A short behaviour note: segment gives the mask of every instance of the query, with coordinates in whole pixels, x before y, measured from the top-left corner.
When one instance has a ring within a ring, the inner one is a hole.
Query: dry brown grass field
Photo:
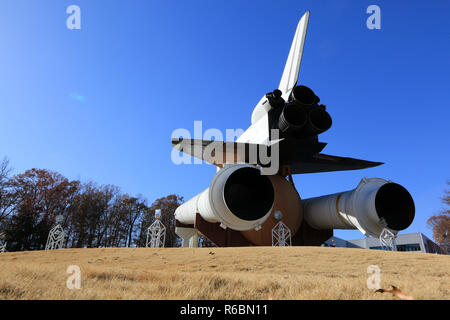
[[[162,249],[140,248],[68,249],[61,250],[0,253],[0,299],[285,299],[397,299],[386,293],[377,293],[367,288],[366,282],[369,276],[366,269],[370,265],[377,265],[381,270],[381,287],[386,288],[393,284],[416,299],[450,299],[450,256],[409,252],[386,252],[375,250],[317,247],[252,247],[248,248],[168,248]],[[66,282],[70,274],[66,273],[68,265],[78,265],[81,270],[81,289],[67,289]]]

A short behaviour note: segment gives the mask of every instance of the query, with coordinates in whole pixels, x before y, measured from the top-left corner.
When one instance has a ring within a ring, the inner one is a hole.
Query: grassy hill
[[[450,299],[450,256],[407,252],[389,252],[374,250],[316,247],[254,247],[249,248],[174,248],[160,249],[138,248],[72,249],[40,251],[0,253],[0,299],[397,299],[386,293],[377,293],[367,288],[366,282],[368,278],[367,267],[376,264],[381,270],[381,287],[386,288],[393,284],[416,299]],[[79,265],[81,272],[81,289],[67,289],[66,282],[70,274],[66,273],[69,265]]]

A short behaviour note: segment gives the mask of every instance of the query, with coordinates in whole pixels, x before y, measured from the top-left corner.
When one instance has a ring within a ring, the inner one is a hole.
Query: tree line
[[[9,162],[5,157],[0,163],[0,230],[6,237],[8,251],[39,250],[45,249],[48,233],[55,224],[55,218],[59,215],[63,216],[62,226],[65,232],[66,248],[129,247],[133,246],[142,247],[146,246],[147,229],[154,220],[155,209],[161,209],[161,220],[166,228],[166,236],[165,247],[172,247],[179,246],[181,240],[175,235],[174,218],[175,209],[183,202],[183,197],[174,194],[155,200],[152,204],[148,204],[147,200],[140,195],[132,196],[126,193],[122,193],[119,187],[112,185],[99,185],[93,182],[83,183],[77,180],[72,181],[57,172],[41,169],[31,169],[19,174],[13,175]]]
[[[62,226],[66,235],[65,240],[67,248],[130,247],[142,247],[146,246],[147,229],[155,220],[154,213],[157,208],[162,212],[161,221],[166,227],[165,247],[180,247],[181,241],[175,233],[174,213],[177,207],[184,201],[182,196],[173,194],[160,198],[149,204],[141,195],[133,196],[121,192],[119,187],[112,185],[99,185],[93,182],[83,183],[77,180],[71,181],[59,173],[43,169],[30,169],[21,174],[12,175],[8,159],[4,158],[0,163],[0,230],[6,237],[8,251],[40,250],[45,249],[48,233],[55,224],[55,218],[59,215],[63,216]],[[445,195],[441,199],[446,208],[436,215],[431,216],[426,222],[433,231],[433,238],[444,251],[450,250],[450,238],[449,234],[450,224],[450,190],[445,190]],[[200,246],[214,246],[209,240],[200,236]]]

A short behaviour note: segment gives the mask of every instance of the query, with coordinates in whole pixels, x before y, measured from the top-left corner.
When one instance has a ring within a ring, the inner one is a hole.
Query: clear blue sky
[[[319,138],[328,144],[324,153],[385,162],[381,167],[357,171],[300,175],[295,177],[296,186],[303,198],[353,189],[362,177],[381,177],[400,183],[410,191],[416,203],[416,220],[405,232],[422,232],[432,237],[425,220],[442,209],[440,200],[450,175],[449,121],[450,117],[450,1],[243,1],[239,0],[215,1],[207,0],[173,1],[1,0],[0,5],[0,157],[9,156],[16,174],[33,167],[55,170],[70,178],[120,186],[123,192],[143,195],[151,202],[157,198],[174,193],[182,195],[187,200],[207,187],[215,172],[211,165],[174,165],[171,161],[171,133],[178,128],[193,130],[193,120],[203,120],[203,128],[248,128],[253,107],[264,94],[275,89],[278,85],[298,20],[306,10],[312,11],[301,69],[300,82],[314,89],[333,117],[333,127]],[[73,3],[81,7],[81,30],[68,30],[66,8]],[[368,30],[366,8],[373,3],[381,7],[381,30]],[[358,231],[336,231],[334,235],[347,239],[362,237]]]

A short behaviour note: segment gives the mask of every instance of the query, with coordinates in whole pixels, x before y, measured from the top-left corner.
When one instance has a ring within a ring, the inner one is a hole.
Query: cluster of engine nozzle
[[[332,121],[331,117],[325,109],[325,105],[319,105],[320,100],[310,88],[301,85],[295,87],[286,103],[281,96],[281,91],[277,90],[266,95],[272,107],[276,110],[279,115],[277,124],[279,129],[285,134],[294,136],[298,138],[310,137],[327,131],[332,126]]]

